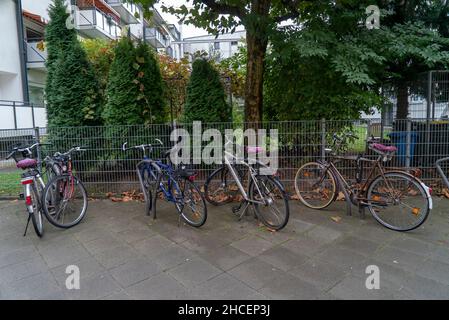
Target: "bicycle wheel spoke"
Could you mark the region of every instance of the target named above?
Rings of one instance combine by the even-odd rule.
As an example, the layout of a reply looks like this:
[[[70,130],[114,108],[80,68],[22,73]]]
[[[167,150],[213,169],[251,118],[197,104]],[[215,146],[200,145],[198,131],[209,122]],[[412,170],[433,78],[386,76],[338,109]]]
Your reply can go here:
[[[373,181],[367,193],[369,208],[375,219],[388,228],[401,231],[406,231],[414,229],[424,222],[428,214],[428,200],[424,190],[419,182],[415,179],[405,174],[399,173],[385,173],[385,179],[380,177]],[[383,200],[385,203],[382,208],[374,207]]]
[[[329,170],[325,170],[323,166],[318,163],[312,162],[302,166],[298,171],[295,178],[295,188],[297,196],[302,203],[311,208],[320,209],[327,207],[332,202],[336,195],[336,182]]]

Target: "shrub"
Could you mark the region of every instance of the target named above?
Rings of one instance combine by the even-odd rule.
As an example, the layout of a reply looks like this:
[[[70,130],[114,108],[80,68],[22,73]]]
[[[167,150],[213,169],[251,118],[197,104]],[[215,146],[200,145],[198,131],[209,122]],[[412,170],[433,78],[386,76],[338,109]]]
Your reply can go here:
[[[108,83],[106,91],[107,101],[103,113],[103,118],[106,125],[134,125],[143,123],[141,105],[138,101],[139,91],[136,76],[139,66],[135,61],[135,49],[131,40],[125,37],[118,42],[114,51],[115,57],[110,67]]]
[[[225,94],[222,83],[221,84],[219,74],[206,59],[198,59],[193,62],[192,69],[192,73],[187,88],[187,95],[183,118],[185,122],[199,121],[206,122],[230,122],[232,119],[232,108],[227,104]]]
[[[155,54],[145,42],[140,42],[136,49],[136,61],[139,66],[137,73],[137,80],[136,84],[139,88],[139,94],[137,99],[141,105],[142,115],[143,119],[146,124],[151,123],[163,123],[166,119],[166,111],[165,107],[164,94],[161,72],[157,61],[155,57]]]

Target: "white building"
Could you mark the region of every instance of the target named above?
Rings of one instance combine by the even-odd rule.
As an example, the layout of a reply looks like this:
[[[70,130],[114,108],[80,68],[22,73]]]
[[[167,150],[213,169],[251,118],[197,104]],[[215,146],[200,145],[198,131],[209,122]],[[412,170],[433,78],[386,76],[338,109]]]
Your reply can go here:
[[[46,125],[46,117],[44,95],[46,76],[45,64],[47,57],[44,42],[44,31],[49,19],[48,9],[53,0],[0,0],[0,38],[2,42],[0,49],[0,129],[27,128]],[[143,39],[159,52],[167,54],[176,59],[180,58],[182,54],[180,45],[173,42],[181,40],[181,35],[176,26],[165,22],[155,9],[151,21],[146,21],[143,16],[143,11],[140,6],[120,0],[66,0],[73,17],[71,22],[78,32],[80,38],[98,38],[114,40],[127,35],[136,40]]]
[[[217,37],[214,35],[207,35],[184,38],[180,43],[182,46],[183,53],[192,55],[198,52],[206,52],[211,57],[213,57],[218,60],[226,59],[232,56],[237,52],[240,45],[244,45],[246,37],[246,30],[238,31],[232,33],[227,33],[221,34]]]

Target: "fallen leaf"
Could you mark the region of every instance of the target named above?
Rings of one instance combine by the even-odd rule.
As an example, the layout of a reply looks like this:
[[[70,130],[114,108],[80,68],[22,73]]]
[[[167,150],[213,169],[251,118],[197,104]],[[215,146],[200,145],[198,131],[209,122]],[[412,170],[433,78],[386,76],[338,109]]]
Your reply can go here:
[[[337,197],[336,200],[337,201],[341,201],[345,200],[345,196],[343,192],[339,192]]]
[[[338,223],[340,222],[342,218],[339,216],[334,216],[330,218],[335,222]]]
[[[443,195],[447,198],[449,199],[449,190],[445,188],[445,189],[442,190]]]
[[[290,198],[293,200],[299,200],[300,199],[298,195],[297,194],[293,194]]]

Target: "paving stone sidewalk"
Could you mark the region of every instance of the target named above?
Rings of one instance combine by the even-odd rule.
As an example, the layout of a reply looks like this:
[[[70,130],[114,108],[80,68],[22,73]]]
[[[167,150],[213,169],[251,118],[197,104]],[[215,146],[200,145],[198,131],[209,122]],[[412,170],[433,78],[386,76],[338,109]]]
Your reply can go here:
[[[363,220],[356,215],[349,217],[345,215],[344,203],[336,203],[323,212],[308,209],[292,200],[290,222],[283,231],[272,233],[261,227],[251,215],[238,222],[229,206],[219,207],[209,206],[209,217],[205,226],[197,230],[179,222],[172,204],[160,202],[157,220],[144,216],[144,205],[138,202],[117,203],[106,200],[96,200],[89,203],[88,215],[83,223],[69,230],[59,230],[46,223],[46,233],[42,239],[38,239],[31,228],[26,237],[21,236],[27,219],[22,201],[0,201],[0,299],[449,299],[449,200],[435,199],[433,213],[423,227],[411,233],[400,233],[387,230],[378,224],[369,216]],[[367,265],[377,265],[380,270],[380,290],[367,290],[365,286]],[[80,270],[80,290],[66,290],[67,265],[77,265]],[[342,218],[338,223],[333,220],[336,215]]]

